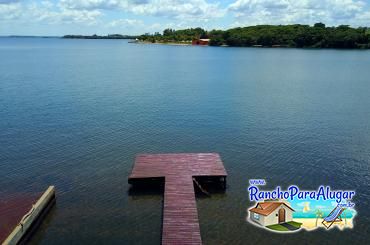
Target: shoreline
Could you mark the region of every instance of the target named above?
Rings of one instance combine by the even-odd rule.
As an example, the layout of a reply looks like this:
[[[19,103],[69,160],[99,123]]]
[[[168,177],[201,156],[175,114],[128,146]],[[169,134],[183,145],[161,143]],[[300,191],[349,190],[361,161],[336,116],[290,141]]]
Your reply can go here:
[[[142,41],[138,41],[136,42],[132,42],[130,43],[137,44],[150,44],[163,45],[180,46],[193,46],[191,42],[187,43],[183,42],[185,43],[169,42],[154,42]]]
[[[269,46],[262,46],[258,45],[252,46],[238,46],[222,45],[218,46],[206,45],[192,45],[192,43],[186,43],[166,42],[155,42],[141,41],[137,41],[135,42],[130,42],[128,43],[137,44],[150,44],[159,45],[180,46],[196,46],[207,47],[228,48],[245,48],[266,49],[287,49],[308,50],[335,50],[348,51],[352,50],[363,51],[369,51],[370,49],[364,48],[330,48],[310,47],[290,47],[281,45]]]

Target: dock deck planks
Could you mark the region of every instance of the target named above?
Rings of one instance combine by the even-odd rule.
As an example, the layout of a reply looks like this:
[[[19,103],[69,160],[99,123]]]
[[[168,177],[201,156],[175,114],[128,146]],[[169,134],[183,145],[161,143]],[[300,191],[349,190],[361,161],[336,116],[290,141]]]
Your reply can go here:
[[[194,153],[186,154],[142,154],[137,156],[135,162],[131,175],[129,176],[129,180],[152,178],[165,177],[165,183],[163,219],[162,242],[163,245],[176,244],[202,244],[193,183],[193,177],[207,176],[226,177],[227,174],[219,155],[216,153]]]

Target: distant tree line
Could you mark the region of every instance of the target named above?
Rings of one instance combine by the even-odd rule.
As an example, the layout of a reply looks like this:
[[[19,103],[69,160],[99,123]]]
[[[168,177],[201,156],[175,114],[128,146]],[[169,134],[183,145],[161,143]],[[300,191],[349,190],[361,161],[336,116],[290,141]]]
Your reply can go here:
[[[117,34],[109,34],[105,36],[102,36],[94,34],[95,35],[67,35],[63,36],[63,38],[74,39],[134,39],[138,37],[136,36],[125,35]]]
[[[335,27],[327,27],[322,23],[317,23],[313,26],[296,24],[294,25],[262,25],[239,28],[235,28],[227,30],[217,30],[207,31],[201,28],[194,28],[181,30],[165,29],[162,34],[156,32],[154,35],[146,34],[139,37],[140,40],[152,42],[189,42],[194,39],[205,38],[210,38],[210,46],[220,46],[224,45],[242,47],[260,46],[269,47],[286,47],[309,48],[346,48],[350,49],[357,48],[370,48],[370,29],[365,27],[353,28],[347,25],[342,25]]]
[[[143,41],[156,42],[190,42],[194,39],[203,38],[208,38],[209,34],[210,33],[204,30],[204,29],[197,27],[199,28],[194,28],[179,30],[169,29],[165,29],[161,35],[159,32],[152,34],[147,33],[139,37],[139,39]]]

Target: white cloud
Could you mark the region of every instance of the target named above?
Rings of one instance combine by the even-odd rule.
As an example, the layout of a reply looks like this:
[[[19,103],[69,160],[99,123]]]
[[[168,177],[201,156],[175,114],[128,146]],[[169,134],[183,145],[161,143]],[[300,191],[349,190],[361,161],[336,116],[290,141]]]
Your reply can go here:
[[[45,22],[50,24],[63,23],[70,23],[68,24],[74,23],[90,25],[96,24],[98,22],[98,18],[103,14],[98,10],[84,10],[70,9],[61,7],[57,8],[50,2],[45,1],[40,4],[35,4],[31,5],[31,11],[28,11],[33,15],[36,20]]]
[[[367,6],[365,2],[358,0],[275,0],[238,0],[228,6],[229,12],[233,13],[236,18],[236,24],[241,25],[266,24],[286,24],[297,23],[312,24],[316,22],[324,22],[333,25],[347,23],[356,25],[362,17],[364,18],[363,14]]]
[[[142,20],[132,19],[119,19],[112,21],[109,23],[108,24],[109,27],[125,27],[142,26],[144,24]]]
[[[175,18],[180,19],[186,19],[195,18],[199,19],[204,20],[221,17],[224,15],[224,11],[220,9],[218,4],[209,3],[203,0],[190,0],[186,1],[182,0],[153,0],[148,2],[144,4],[136,4],[131,6],[131,11],[137,14],[147,14],[157,16],[162,16]]]
[[[227,6],[216,0],[57,0],[0,0],[0,26],[12,26],[12,30],[27,24],[32,24],[36,31],[49,24],[61,27],[66,24],[76,24],[79,28],[93,25],[97,32],[107,32],[107,31],[140,33],[158,31],[168,28],[181,29],[200,26],[206,29],[211,29],[222,25],[222,29],[229,28],[231,22],[233,27],[260,24],[291,24],[295,23],[310,24],[321,22],[330,25],[349,24],[353,26],[369,26],[370,20],[370,4],[361,0],[236,0]],[[146,23],[149,16],[156,17],[154,23]],[[118,18],[112,20],[111,12]]]
[[[217,3],[210,3],[205,0],[121,0],[123,1],[115,0],[61,0],[60,5],[61,6],[68,9],[105,9],[125,11],[139,15],[146,15],[166,17],[177,19],[184,19],[197,18],[201,20],[208,20],[212,18],[216,18],[221,17],[225,14],[225,10],[222,10]]]
[[[63,8],[74,9],[81,9],[85,10],[96,9],[113,9],[118,8],[122,5],[129,1],[109,0],[61,0],[59,5]]]
[[[290,4],[288,0],[259,0],[261,1],[255,0],[237,0],[237,1],[229,5],[230,10],[239,12],[242,11],[249,11],[253,10],[257,8],[274,9],[282,9],[287,8]]]
[[[356,22],[358,25],[365,26],[369,26],[370,20],[370,11],[366,11],[366,12],[359,13],[356,17]]]
[[[85,10],[69,9],[61,7],[57,8],[51,1],[33,2],[27,3],[22,3],[19,1],[13,3],[9,3],[5,4],[0,4],[0,20],[11,20],[18,23],[27,22],[42,22],[48,24],[72,23],[76,23],[90,25],[96,24],[98,22],[98,18],[103,14],[98,10]]]
[[[54,11],[41,13],[38,17],[38,20],[42,21],[46,21],[48,23],[77,23],[91,25],[98,23],[97,18],[102,15],[100,11],[96,10],[90,10],[92,11],[84,10],[75,10],[63,9],[60,11]]]
[[[13,20],[18,18],[21,16],[22,12],[21,4],[20,4],[16,2],[7,1],[9,2],[3,1],[1,2],[0,3],[0,20]]]
[[[19,0],[0,0],[0,5],[5,4],[13,4],[19,2]]]

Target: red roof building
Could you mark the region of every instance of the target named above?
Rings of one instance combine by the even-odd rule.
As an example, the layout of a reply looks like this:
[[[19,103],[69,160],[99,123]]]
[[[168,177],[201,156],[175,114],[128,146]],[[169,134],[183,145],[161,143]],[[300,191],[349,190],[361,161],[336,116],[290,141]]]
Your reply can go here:
[[[193,39],[192,41],[192,45],[201,45],[205,46],[209,45],[209,43],[210,39]]]

